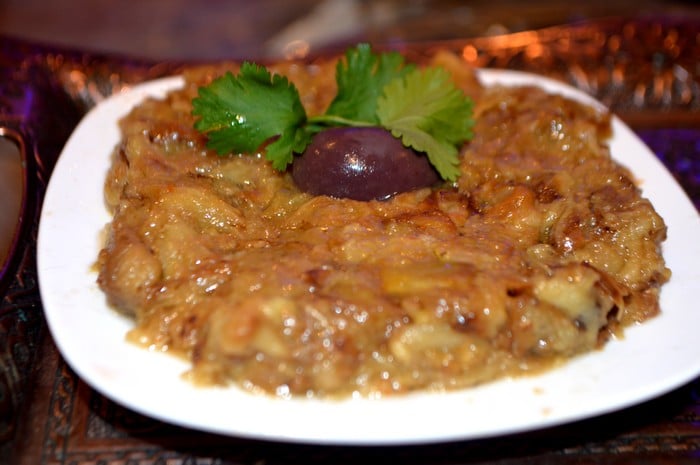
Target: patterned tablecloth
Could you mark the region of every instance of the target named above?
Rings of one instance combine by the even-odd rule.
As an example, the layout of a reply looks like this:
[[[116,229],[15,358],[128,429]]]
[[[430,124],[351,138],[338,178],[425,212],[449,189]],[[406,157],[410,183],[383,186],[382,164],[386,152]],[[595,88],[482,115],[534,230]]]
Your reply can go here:
[[[408,464],[508,463],[583,464],[592,463],[639,464],[700,463],[700,379],[652,401],[608,415],[557,428],[485,440],[402,447],[338,447],[275,443],[217,436],[170,426],[141,416],[112,403],[81,382],[60,357],[47,330],[38,293],[35,257],[38,212],[46,183],[65,140],[86,110],[122,86],[178,72],[183,63],[158,63],[52,48],[0,37],[0,128],[5,136],[16,140],[22,149],[27,176],[25,201],[14,251],[0,278],[0,464],[220,464],[363,463],[380,460]],[[530,71],[563,80],[587,92],[608,105],[634,129],[676,177],[696,206],[700,208],[700,22],[684,19],[653,19],[615,20],[493,37],[444,42],[439,45],[467,51],[476,65]],[[422,54],[436,44],[401,44],[407,53]]]

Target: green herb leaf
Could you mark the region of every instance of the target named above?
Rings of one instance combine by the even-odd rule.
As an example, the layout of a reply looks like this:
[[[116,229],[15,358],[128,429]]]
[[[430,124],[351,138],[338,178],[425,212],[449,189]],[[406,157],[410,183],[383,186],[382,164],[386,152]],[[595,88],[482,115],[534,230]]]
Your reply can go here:
[[[368,44],[360,44],[356,48],[350,49],[346,52],[344,60],[340,60],[336,67],[337,94],[324,115],[341,118],[348,120],[373,124],[379,123],[376,113],[377,101],[385,86],[394,79],[401,77],[414,68],[412,65],[405,65],[403,56],[395,52],[383,53],[379,55],[374,54]]]
[[[441,68],[428,68],[424,70],[414,70],[403,78],[391,81],[384,89],[384,94],[378,99],[377,114],[382,126],[388,129],[406,145],[425,153],[442,178],[449,181],[455,181],[459,175],[458,145],[472,137],[472,101],[454,85],[448,72]]]
[[[338,93],[325,113],[308,118],[295,86],[282,76],[272,74],[265,67],[244,62],[238,75],[228,73],[207,86],[200,88],[198,97],[193,100],[193,115],[197,116],[195,128],[209,136],[208,147],[222,154],[234,152],[253,153],[267,143],[265,154],[277,170],[285,170],[296,154],[305,150],[314,134],[330,126],[381,126],[389,130],[406,145],[425,153],[442,178],[453,182],[459,175],[458,146],[472,135],[472,103],[452,82],[448,72],[440,68],[429,68],[423,71],[405,63],[403,57],[397,53],[373,54],[369,46],[364,44],[346,52],[345,59],[339,61],[336,70]]]
[[[209,86],[200,88],[198,97],[193,100],[193,115],[201,117],[195,123],[195,128],[209,136],[208,147],[221,154],[234,152],[251,153],[257,150],[269,139],[278,138],[267,147],[266,155],[276,169],[283,170],[293,159],[293,152],[302,151],[310,141],[311,135],[305,131],[306,115],[296,88],[282,75],[272,75],[265,67],[245,62],[236,77],[230,72],[212,82]]]

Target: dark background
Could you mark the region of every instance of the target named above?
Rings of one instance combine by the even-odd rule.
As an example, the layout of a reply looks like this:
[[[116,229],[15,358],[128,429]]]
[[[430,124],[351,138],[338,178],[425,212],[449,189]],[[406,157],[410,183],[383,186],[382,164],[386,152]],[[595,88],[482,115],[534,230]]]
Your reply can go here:
[[[162,59],[178,59],[255,58],[281,55],[292,40],[305,39],[316,47],[364,39],[384,41],[433,39],[480,36],[538,28],[559,24],[613,16],[688,14],[700,14],[700,4],[690,1],[630,0],[589,0],[584,2],[551,0],[483,0],[467,1],[427,0],[140,0],[0,0],[0,34],[89,50],[116,52],[134,56]],[[302,22],[292,27],[295,21]]]

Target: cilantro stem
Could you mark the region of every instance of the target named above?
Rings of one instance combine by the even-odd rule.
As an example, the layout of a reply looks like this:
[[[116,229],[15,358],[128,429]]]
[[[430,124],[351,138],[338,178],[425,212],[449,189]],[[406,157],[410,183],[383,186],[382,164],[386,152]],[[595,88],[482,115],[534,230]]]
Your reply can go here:
[[[306,120],[310,125],[322,127],[323,126],[341,126],[364,127],[368,127],[377,126],[377,123],[350,119],[338,116],[325,114],[310,117]]]

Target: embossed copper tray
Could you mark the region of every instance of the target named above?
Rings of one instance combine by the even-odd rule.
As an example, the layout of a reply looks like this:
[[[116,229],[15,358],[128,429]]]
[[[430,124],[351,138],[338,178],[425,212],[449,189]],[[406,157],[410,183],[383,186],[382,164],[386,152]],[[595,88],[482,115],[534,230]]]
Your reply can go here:
[[[561,428],[502,439],[442,446],[384,450],[281,445],[224,438],[171,427],[139,416],[108,402],[78,380],[58,355],[45,328],[36,282],[35,251],[38,214],[46,182],[64,142],[85,111],[103,98],[126,85],[175,73],[182,64],[150,62],[57,49],[2,38],[0,53],[3,62],[0,95],[0,128],[18,144],[23,159],[23,214],[17,226],[13,249],[0,277],[0,289],[3,299],[0,308],[0,345],[3,349],[0,406],[0,434],[3,440],[2,453],[8,463],[54,463],[170,461],[174,463],[245,462],[364,462],[388,453],[395,459],[411,463],[451,463],[496,460],[519,462],[545,458],[552,464],[599,459],[671,458],[677,462],[700,455],[698,423],[698,381],[653,402],[607,417]],[[645,20],[607,22],[570,27],[562,27],[490,38],[454,41],[438,44],[459,50],[478,66],[526,70],[564,80],[603,101],[631,125],[674,174],[698,207],[700,200],[699,180],[700,96],[698,73],[700,24],[691,21]],[[437,44],[413,45],[410,53],[422,53]]]

